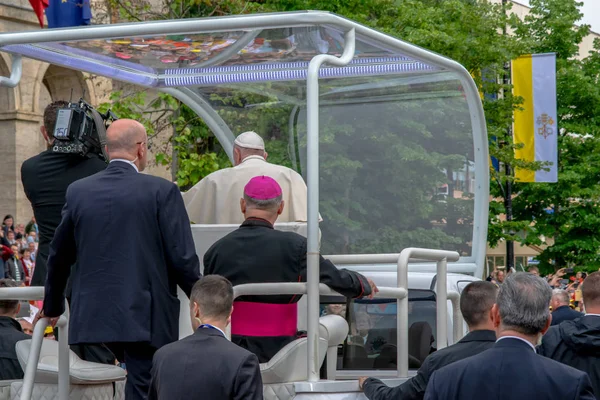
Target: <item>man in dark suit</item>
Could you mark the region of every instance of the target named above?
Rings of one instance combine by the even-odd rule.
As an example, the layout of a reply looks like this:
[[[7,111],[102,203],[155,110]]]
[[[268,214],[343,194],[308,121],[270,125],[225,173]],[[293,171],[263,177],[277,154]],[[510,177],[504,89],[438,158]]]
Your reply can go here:
[[[106,162],[98,155],[92,155],[88,158],[73,154],[66,154],[56,153],[51,150],[55,140],[53,133],[58,110],[66,107],[70,104],[65,101],[55,101],[45,108],[43,118],[43,124],[40,128],[41,133],[47,144],[47,150],[25,161],[21,167],[21,178],[25,194],[31,203],[39,231],[39,242],[34,273],[31,282],[31,286],[44,286],[46,277],[46,265],[51,243],[56,229],[61,221],[61,211],[65,203],[65,194],[69,185],[78,180],[104,170],[107,166]]]
[[[552,308],[552,326],[557,325],[564,321],[577,319],[583,316],[584,314],[574,310],[570,308],[569,303],[569,295],[567,291],[562,289],[554,289],[552,295],[552,299],[550,304]]]
[[[233,287],[226,278],[216,275],[211,275],[203,278],[194,285],[190,299],[190,310],[194,334],[183,339],[165,346],[155,353],[153,364],[149,400],[263,400],[263,389],[258,358],[250,352],[234,344],[227,339],[224,332],[230,321],[233,308]]]
[[[575,368],[588,374],[596,396],[600,398],[600,276],[600,272],[595,272],[587,276],[582,285],[582,298],[586,313],[581,318],[565,321],[558,325],[550,328],[542,338],[542,343],[537,349],[539,354]]]
[[[498,339],[494,347],[479,354],[454,363],[434,372],[431,377],[425,393],[425,400],[450,399],[471,399],[550,400],[559,399],[588,400],[595,399],[589,379],[585,373],[536,354],[534,345],[538,342],[540,335],[547,331],[551,322],[549,307],[552,291],[545,280],[528,273],[515,273],[510,275],[500,287],[496,304],[492,312]]]
[[[46,265],[50,249],[50,244],[57,228],[61,221],[61,212],[64,205],[67,188],[73,182],[106,169],[107,164],[100,155],[90,153],[89,158],[74,154],[65,154],[53,152],[52,147],[55,140],[53,133],[59,108],[66,108],[70,104],[65,101],[54,101],[45,108],[43,118],[43,124],[40,128],[41,133],[47,145],[47,150],[25,161],[21,167],[21,178],[25,194],[31,203],[39,232],[39,243],[35,263],[34,273],[30,283],[31,286],[44,286],[47,272]],[[114,364],[116,358],[104,345],[74,345],[70,347],[81,359],[101,363]],[[69,281],[66,296],[69,303],[71,298]]]
[[[123,119],[113,122],[107,131],[107,147],[110,163],[106,170],[73,183],[68,189],[62,219],[51,245],[43,309],[38,315],[52,318],[52,324],[64,311],[64,291],[73,263],[72,296],[69,337],[71,344],[90,343],[105,343],[120,361],[126,363],[128,374],[126,389],[126,399],[145,399],[149,388],[152,357],[157,349],[178,339],[179,302],[176,295],[176,284],[189,296],[192,286],[200,278],[199,263],[193,242],[190,223],[178,188],[167,180],[137,172],[145,169],[147,158],[147,137],[144,127],[137,121]]]
[[[494,329],[491,310],[496,301],[498,288],[495,284],[485,281],[476,281],[468,284],[461,293],[460,304],[461,313],[469,328],[469,333],[457,343],[433,353],[427,357],[415,376],[399,386],[391,388],[376,378],[359,378],[359,385],[369,400],[381,400],[408,399],[419,400],[423,399],[429,378],[433,372],[456,361],[478,354],[492,347],[496,340],[496,333]]]

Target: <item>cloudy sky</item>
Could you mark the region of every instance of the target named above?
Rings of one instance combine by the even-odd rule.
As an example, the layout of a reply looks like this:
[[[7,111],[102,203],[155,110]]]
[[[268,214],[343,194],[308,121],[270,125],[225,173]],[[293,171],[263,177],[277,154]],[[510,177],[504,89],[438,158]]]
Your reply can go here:
[[[600,33],[600,0],[583,0],[584,6],[583,4],[582,11],[584,15],[582,21],[579,23],[591,25],[591,29],[597,33]],[[515,0],[518,2],[529,6],[529,0]]]

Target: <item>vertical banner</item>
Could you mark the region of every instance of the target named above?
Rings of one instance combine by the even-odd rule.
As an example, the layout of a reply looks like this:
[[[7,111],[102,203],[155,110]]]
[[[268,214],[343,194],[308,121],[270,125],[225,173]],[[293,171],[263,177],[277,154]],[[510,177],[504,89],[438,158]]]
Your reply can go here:
[[[556,93],[556,57],[554,53],[542,54],[524,55],[512,61],[512,71],[513,95],[522,97],[524,101],[521,105],[522,110],[515,111],[514,120],[514,143],[524,143],[524,148],[515,150],[515,158],[528,161],[550,162],[553,164],[546,167],[549,171],[541,169],[537,171],[515,169],[515,177],[517,181],[526,182],[557,182],[557,141],[558,135]]]

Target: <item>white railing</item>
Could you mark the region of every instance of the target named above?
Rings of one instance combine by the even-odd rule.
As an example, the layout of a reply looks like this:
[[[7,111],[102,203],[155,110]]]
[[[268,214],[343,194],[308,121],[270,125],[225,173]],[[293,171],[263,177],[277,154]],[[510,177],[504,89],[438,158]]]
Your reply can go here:
[[[20,396],[20,400],[30,400],[32,395],[36,372],[39,359],[45,331],[49,323],[49,318],[42,318],[36,324],[34,328],[29,356],[24,374],[22,391]],[[58,329],[59,342],[58,367],[58,400],[68,400],[70,389],[69,362],[68,329],[68,320],[64,314],[59,319],[56,325]],[[0,300],[38,301],[44,299],[44,287],[18,287],[14,288],[0,288]]]
[[[455,318],[453,322],[454,338],[455,342],[462,337],[462,319],[460,315],[458,293],[447,293],[447,261],[458,261],[460,255],[456,252],[431,249],[407,248],[401,252],[397,259],[397,276],[398,288],[381,287],[375,297],[380,298],[397,298],[397,321],[398,377],[408,377],[408,262],[413,260],[430,261],[437,261],[436,316],[436,326],[437,348],[441,349],[447,346],[447,299],[452,301]],[[263,284],[247,284],[234,287],[234,298],[245,295],[263,295],[308,294],[308,283],[265,283]],[[319,284],[319,291],[320,295],[339,295],[324,284]],[[307,317],[309,321],[313,319],[318,321],[318,313],[308,313]],[[388,254],[382,254],[381,259],[387,262],[394,255]],[[309,363],[307,375],[310,376],[311,366]],[[351,257],[359,260],[360,255]],[[318,348],[315,348],[315,355],[318,355]]]
[[[447,261],[458,261],[459,257],[458,252],[432,249],[408,248],[401,252],[397,262],[397,273],[398,287],[408,289],[408,264],[410,259],[417,259],[425,261],[436,261],[437,267],[436,308],[437,306],[436,321],[436,332],[437,348],[440,349],[447,346],[447,301],[448,297],[447,290]],[[397,311],[397,327],[398,359],[397,363],[398,369],[398,377],[408,377],[408,297],[398,300]]]

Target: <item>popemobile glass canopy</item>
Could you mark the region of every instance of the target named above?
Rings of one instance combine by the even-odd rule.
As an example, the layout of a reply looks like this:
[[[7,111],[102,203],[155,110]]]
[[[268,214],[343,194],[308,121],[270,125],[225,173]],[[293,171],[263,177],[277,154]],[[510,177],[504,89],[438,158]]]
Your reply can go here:
[[[421,247],[460,251],[462,262],[480,270],[484,259],[486,244],[488,185],[487,137],[479,94],[470,74],[461,66],[453,61],[330,13],[308,11],[96,26],[1,34],[0,47],[2,51],[170,93],[195,110],[207,123],[230,156],[234,136],[246,130],[253,130],[262,135],[270,152],[285,155],[268,159],[295,169],[306,178],[307,108],[307,78],[309,62],[317,55],[343,56],[347,31],[355,29],[355,50],[353,60],[345,66],[323,65],[319,71],[319,211],[323,219],[321,249],[322,254],[365,254],[398,253],[405,247]]]

